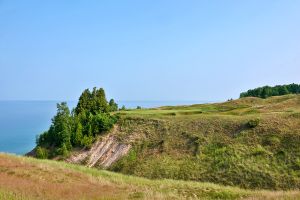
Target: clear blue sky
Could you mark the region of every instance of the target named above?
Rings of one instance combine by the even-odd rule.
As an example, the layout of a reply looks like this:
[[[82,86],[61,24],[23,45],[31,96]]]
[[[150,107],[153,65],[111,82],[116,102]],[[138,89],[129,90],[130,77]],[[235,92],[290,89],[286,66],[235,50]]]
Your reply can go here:
[[[105,87],[108,96],[120,100],[225,100],[229,98],[237,98],[240,92],[258,86],[300,82],[300,0],[248,0],[244,1],[200,0],[157,0],[81,1],[71,0],[67,1],[57,0],[46,1],[16,0],[0,0],[0,100],[76,100],[84,88]]]

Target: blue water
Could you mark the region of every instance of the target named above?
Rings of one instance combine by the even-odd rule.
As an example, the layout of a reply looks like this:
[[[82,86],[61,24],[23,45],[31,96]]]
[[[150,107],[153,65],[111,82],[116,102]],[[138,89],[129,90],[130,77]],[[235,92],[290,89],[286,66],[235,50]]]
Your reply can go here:
[[[35,147],[35,139],[37,135],[48,129],[51,123],[51,118],[55,115],[56,111],[56,101],[0,101],[0,152],[5,152],[19,154],[24,154],[28,152]],[[185,105],[199,103],[204,103],[199,101],[121,101],[116,103],[118,103],[120,108],[123,104],[128,108],[136,108],[138,105],[144,108],[157,107],[167,105]],[[77,102],[68,102],[69,107],[74,107]]]

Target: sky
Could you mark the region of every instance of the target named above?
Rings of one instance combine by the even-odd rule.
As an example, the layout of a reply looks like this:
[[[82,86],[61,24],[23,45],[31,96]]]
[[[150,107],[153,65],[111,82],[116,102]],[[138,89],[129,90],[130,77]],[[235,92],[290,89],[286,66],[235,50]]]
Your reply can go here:
[[[77,100],[84,88],[103,87],[108,97],[118,100],[189,100],[216,101],[239,97],[240,92],[260,86],[295,83],[300,84],[300,1],[294,0],[234,0],[194,0],[179,1],[175,0],[113,0],[109,1],[59,0],[37,1],[31,0],[0,0],[0,100]]]

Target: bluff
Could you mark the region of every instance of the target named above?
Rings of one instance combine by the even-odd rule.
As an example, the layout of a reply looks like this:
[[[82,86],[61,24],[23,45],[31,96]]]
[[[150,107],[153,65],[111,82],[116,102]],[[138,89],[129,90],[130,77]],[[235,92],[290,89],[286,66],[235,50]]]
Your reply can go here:
[[[151,109],[136,109],[113,112],[119,116],[114,128],[98,136],[95,143],[88,149],[75,149],[65,160],[72,163],[79,163],[90,167],[103,168],[122,173],[156,179],[165,178],[210,182],[226,185],[239,186],[243,188],[284,189],[300,189],[300,95],[285,95],[265,99],[250,97],[243,98],[222,103],[204,104],[185,106],[168,106]]]

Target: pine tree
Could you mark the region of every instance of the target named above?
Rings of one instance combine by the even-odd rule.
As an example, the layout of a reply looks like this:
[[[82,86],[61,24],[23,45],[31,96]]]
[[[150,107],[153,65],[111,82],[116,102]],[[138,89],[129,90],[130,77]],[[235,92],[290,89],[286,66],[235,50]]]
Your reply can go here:
[[[111,99],[109,102],[109,109],[112,113],[113,112],[118,110],[118,105],[119,104],[115,103],[114,99]]]
[[[94,111],[95,115],[98,112],[107,113],[109,111],[108,106],[108,101],[107,103],[105,92],[103,88],[98,89],[100,90],[96,90],[96,96],[94,97],[96,102],[96,107]]]
[[[85,89],[83,93],[82,93],[80,97],[77,105],[75,109],[75,113],[78,114],[84,111],[89,111],[91,107],[91,101],[92,95],[90,91],[88,90],[90,89]]]
[[[72,126],[70,112],[66,102],[61,102],[63,103],[57,104],[57,113],[52,120],[52,126],[50,129],[49,134],[52,134],[55,139],[55,145],[57,146],[61,146],[64,144],[65,144],[67,149],[71,149],[72,145],[71,144],[71,138]]]
[[[83,128],[81,123],[79,121],[76,126],[76,129],[74,135],[73,142],[72,142],[75,146],[79,146],[81,145],[81,141],[83,137]]]

